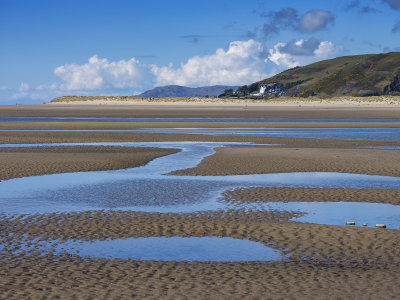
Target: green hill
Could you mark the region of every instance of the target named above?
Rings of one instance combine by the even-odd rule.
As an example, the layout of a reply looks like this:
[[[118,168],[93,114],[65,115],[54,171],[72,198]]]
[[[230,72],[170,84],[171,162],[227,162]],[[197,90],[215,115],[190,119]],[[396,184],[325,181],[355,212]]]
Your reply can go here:
[[[253,92],[258,90],[261,84],[277,83],[284,91],[284,96],[294,96],[301,97],[316,96],[325,97],[345,95],[362,96],[367,96],[387,94],[400,94],[400,52],[391,52],[393,53],[349,56],[340,57],[333,59],[318,62],[305,66],[292,68],[274,76],[252,84],[240,87],[238,90],[239,95],[248,95]]]

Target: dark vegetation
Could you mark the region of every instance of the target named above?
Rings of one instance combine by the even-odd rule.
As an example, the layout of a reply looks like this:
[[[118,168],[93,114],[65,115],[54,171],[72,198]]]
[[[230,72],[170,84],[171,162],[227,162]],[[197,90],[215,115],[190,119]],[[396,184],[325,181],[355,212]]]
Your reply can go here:
[[[246,97],[255,91],[258,91],[261,84],[278,83],[281,88],[285,91],[283,96],[302,97],[314,96],[325,97],[347,95],[356,96],[395,95],[400,95],[400,52],[391,52],[393,53],[349,56],[340,57],[333,59],[318,62],[302,67],[295,67],[267,79],[240,87],[235,95],[241,97]]]

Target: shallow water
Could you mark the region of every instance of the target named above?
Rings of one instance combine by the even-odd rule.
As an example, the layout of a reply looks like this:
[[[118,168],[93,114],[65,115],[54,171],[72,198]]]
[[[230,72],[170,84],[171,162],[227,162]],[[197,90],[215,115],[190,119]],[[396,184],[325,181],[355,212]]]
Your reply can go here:
[[[119,239],[99,241],[68,241],[58,244],[55,249],[55,254],[60,254],[64,252],[81,256],[89,256],[95,258],[118,258],[125,259],[175,261],[227,261],[231,262],[238,261],[267,261],[283,259],[284,257],[280,252],[266,246],[262,243],[225,237],[221,238],[215,237],[148,237],[144,238],[135,238]]]
[[[211,210],[244,209],[264,210],[268,209],[291,210],[306,212],[307,216],[299,217],[299,221],[333,225],[344,225],[348,220],[371,224],[384,223],[395,229],[400,229],[400,207],[388,204],[327,202],[320,203],[310,202],[269,203],[265,205],[251,204],[244,204],[239,207],[219,200],[221,193],[229,189],[252,187],[268,187],[355,188],[400,189],[400,178],[387,176],[334,173],[289,173],[222,176],[181,176],[163,175],[172,171],[196,166],[203,158],[214,153],[214,148],[234,143],[165,142],[163,143],[104,143],[44,144],[35,146],[112,145],[116,146],[176,148],[182,150],[177,153],[155,159],[143,167],[120,170],[57,174],[13,179],[0,182],[0,213],[16,215],[26,214],[109,209],[118,210],[129,210],[153,212],[191,212]],[[33,145],[2,145],[2,147],[28,147]]]
[[[263,204],[255,204],[247,205],[247,207],[257,210],[266,209],[264,210],[274,209],[290,211],[297,211],[306,212],[306,214],[295,219],[295,221],[328,225],[345,225],[347,221],[351,221],[355,222],[355,226],[362,226],[366,223],[365,227],[375,227],[376,224],[384,223],[389,228],[396,229],[400,229],[400,206],[380,203],[352,202],[271,202]]]
[[[169,128],[165,129],[148,129],[136,130],[136,132],[147,133],[164,133],[187,134],[216,135],[214,136],[243,136],[266,137],[280,137],[301,138],[324,139],[338,139],[361,140],[388,141],[400,141],[400,128]]]
[[[360,140],[385,141],[400,141],[400,128],[169,128],[155,129],[118,130],[0,130],[0,132],[90,132],[113,133],[157,133],[180,134],[194,134],[220,136],[241,136],[264,137],[280,137],[301,138],[324,139],[337,139]]]

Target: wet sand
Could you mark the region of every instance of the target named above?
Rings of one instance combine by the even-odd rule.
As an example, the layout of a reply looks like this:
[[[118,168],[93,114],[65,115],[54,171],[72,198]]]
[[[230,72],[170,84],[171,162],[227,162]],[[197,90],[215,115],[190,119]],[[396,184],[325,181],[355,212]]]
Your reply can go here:
[[[322,106],[317,103],[313,106],[304,107],[299,104],[293,104],[289,106],[269,106],[268,103],[260,104],[256,102],[239,104],[235,103],[217,103],[213,104],[207,103],[183,103],[179,104],[163,103],[145,103],[130,105],[98,105],[94,104],[84,105],[68,104],[46,105],[3,105],[0,109],[0,116],[39,116],[44,117],[48,116],[53,117],[126,117],[133,118],[137,117],[142,118],[148,117],[153,118],[159,117],[194,118],[293,118],[335,118],[399,118],[400,111],[400,107],[396,106],[384,106],[380,107],[377,105],[368,106],[348,105],[342,105]]]
[[[268,144],[282,144],[288,147],[326,148],[349,147],[387,146],[400,146],[400,141],[363,141],[328,139],[289,138],[283,137],[257,137],[235,136],[219,136],[188,134],[148,133],[100,132],[0,132],[0,144],[26,144],[49,143],[86,143],[95,142],[148,142],[179,141],[217,142],[234,142],[245,143]]]
[[[338,226],[323,226],[308,224],[279,222],[292,215],[283,212],[250,214],[240,212],[228,214],[221,213],[185,214],[165,214],[122,212],[89,213],[36,216],[19,219],[3,218],[0,223],[2,227],[1,238],[10,251],[19,244],[14,239],[23,233],[25,241],[35,237],[48,238],[102,239],[121,237],[156,236],[226,236],[259,241],[282,251],[290,257],[286,262],[217,263],[197,262],[164,262],[150,261],[90,259],[72,255],[53,256],[49,254],[31,253],[16,255],[5,254],[0,261],[0,292],[3,298],[39,298],[45,296],[96,298],[156,298],[179,299],[192,298],[235,299],[252,298],[295,299],[370,298],[396,298],[400,290],[397,283],[400,278],[399,266],[400,260],[400,236],[396,230],[385,230]]]
[[[204,212],[196,214],[171,214],[106,211],[14,217],[0,216],[0,243],[7,246],[0,250],[0,298],[9,299],[42,298],[71,298],[96,299],[100,298],[177,299],[258,299],[262,298],[283,299],[376,299],[397,298],[400,293],[400,234],[398,230],[307,224],[293,222],[300,213],[284,211],[259,212],[238,210],[225,212]],[[108,142],[129,141],[227,141],[284,144],[276,147],[248,146],[220,148],[215,155],[205,159],[198,167],[184,172],[202,175],[242,174],[299,171],[332,171],[399,176],[399,152],[394,150],[356,149],[350,148],[365,146],[399,146],[400,142],[390,142],[277,138],[208,136],[181,134],[81,133],[60,133],[0,132],[0,143]],[[40,239],[75,239],[96,240],[148,236],[224,236],[261,242],[288,255],[288,261],[239,263],[177,262],[91,259],[71,255],[55,256],[33,251],[28,253],[12,254],[21,241]],[[364,107],[357,111],[347,108],[256,108],[213,106],[193,109],[185,106],[126,108],[122,106],[96,106],[88,107],[55,105],[51,107],[45,105],[36,107],[21,106],[1,108],[0,115],[78,116],[173,117],[277,117],[300,118],[314,117],[357,118],[398,118],[400,110]],[[10,178],[45,172],[64,172],[88,169],[117,169],[122,166],[131,167],[167,153],[166,149],[150,149],[144,152],[138,148],[106,147],[48,147],[39,149],[0,149],[1,172]],[[254,188],[229,191],[221,201],[235,202],[270,201],[353,201],[377,202],[399,204],[399,192],[394,190]],[[75,124],[28,124],[34,126],[88,129],[140,126],[144,124]],[[7,129],[28,126],[21,123],[10,124],[2,123],[0,128]],[[31,167],[24,171],[24,165],[24,160]],[[170,127],[171,123],[153,125]]]
[[[89,171],[110,170],[131,168],[143,165],[155,158],[177,152],[178,150],[169,149],[151,148],[113,147],[83,146],[79,147],[48,147],[26,148],[0,148],[0,180],[4,180],[13,178],[30,176],[48,174],[72,172]]]
[[[0,122],[0,130],[124,130],[150,128],[400,128],[400,123],[396,122],[370,122],[366,121],[364,122],[250,122],[235,122],[231,123],[225,122]]]
[[[333,172],[363,174],[374,175],[400,176],[400,154],[398,150],[369,149],[349,149],[327,148],[298,148],[251,146],[242,146],[238,147],[228,147],[218,148],[214,154],[205,158],[199,165],[194,168],[172,172],[175,175],[191,175],[195,176],[220,175],[254,174],[273,173],[306,172]]]
[[[380,189],[362,189],[340,188],[298,188],[276,187],[270,187],[266,188],[260,187],[255,187],[251,188],[239,188],[234,190],[226,191],[223,195],[223,199],[226,201],[239,204],[253,202],[259,203],[272,202],[307,202],[311,201],[320,202],[357,202],[380,203],[387,203],[395,205],[400,205],[400,190]]]

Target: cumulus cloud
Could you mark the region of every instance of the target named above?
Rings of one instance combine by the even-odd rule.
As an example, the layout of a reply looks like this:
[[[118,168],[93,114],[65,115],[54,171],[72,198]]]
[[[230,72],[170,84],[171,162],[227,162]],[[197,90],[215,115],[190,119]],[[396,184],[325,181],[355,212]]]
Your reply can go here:
[[[151,64],[143,64],[134,58],[114,62],[104,58],[100,58],[96,55],[92,56],[86,64],[68,64],[56,68],[54,74],[64,82],[58,88],[66,90],[93,90],[119,88],[128,88],[138,90],[151,88],[155,85],[162,85],[173,84],[193,86],[224,84],[230,84],[235,85],[250,82],[266,75],[264,61],[268,54],[260,42],[250,40],[231,42],[227,50],[219,49],[212,55],[190,57],[186,62],[176,67],[171,64],[164,66],[158,66]],[[46,89],[46,86],[37,86],[38,90]]]
[[[301,32],[308,33],[313,33],[322,29],[326,28],[329,24],[333,22],[335,18],[333,14],[328,11],[320,10],[311,10],[304,14],[301,18],[299,24],[299,28]]]
[[[301,40],[297,41],[293,40],[284,45],[284,46],[280,47],[280,52],[290,54],[290,55],[301,56],[313,55],[315,50],[319,47],[320,43],[317,39],[313,38],[308,39],[310,40]]]
[[[104,58],[100,58],[96,55],[89,58],[88,63],[81,65],[75,63],[57,67],[54,71],[55,75],[65,82],[61,87],[62,89],[71,90],[91,90],[113,88],[142,87],[147,87],[152,80],[151,71],[151,65],[142,64],[137,59],[133,58],[129,60],[122,60],[114,62]]]
[[[338,55],[342,52],[343,48],[339,46],[335,46],[332,42],[328,41],[324,41],[318,42],[314,39],[304,40],[294,41],[287,43],[279,43],[274,46],[274,49],[270,49],[268,59],[278,66],[285,68],[292,68],[297,66],[309,64],[317,61],[325,59],[332,58]]]
[[[173,84],[194,86],[223,84],[234,85],[251,82],[257,80],[261,77],[266,76],[264,60],[267,56],[268,52],[263,48],[262,43],[252,40],[246,41],[236,41],[229,44],[228,50],[218,49],[215,54],[204,56],[196,56],[189,59],[186,63],[182,63],[177,69],[171,65],[162,67],[153,66],[153,72],[157,79],[157,85]]]
[[[269,22],[263,25],[263,32],[266,37],[276,34],[283,30],[290,28],[296,28],[299,21],[298,10],[291,8],[285,8],[275,12],[271,12],[267,14],[263,14],[260,16],[269,18]]]
[[[382,0],[385,2],[393,9],[398,10],[400,10],[400,0]]]
[[[278,11],[266,13],[262,13],[260,16],[268,19],[268,22],[264,24],[262,28],[263,33],[266,38],[277,34],[282,30],[286,30],[288,29],[298,31],[305,33],[313,33],[317,31],[321,30],[325,28],[330,24],[334,22],[335,16],[331,12],[323,10],[311,10],[299,16],[299,12],[293,8],[285,8]]]

